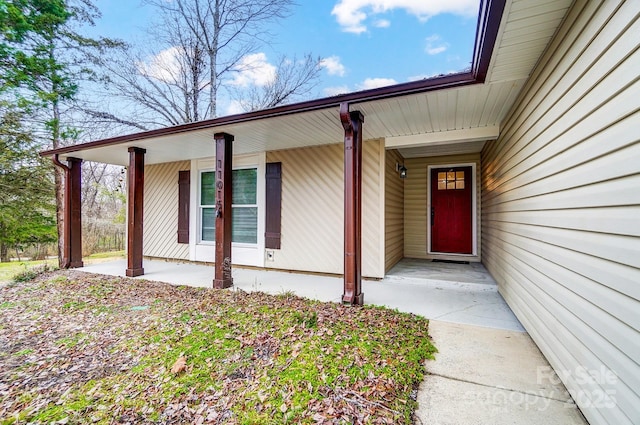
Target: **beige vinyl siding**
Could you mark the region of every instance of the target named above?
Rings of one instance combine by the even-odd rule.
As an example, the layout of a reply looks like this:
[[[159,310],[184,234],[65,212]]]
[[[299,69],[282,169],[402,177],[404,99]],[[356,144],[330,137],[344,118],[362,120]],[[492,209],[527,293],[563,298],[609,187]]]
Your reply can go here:
[[[640,424],[640,140],[640,50],[639,1],[581,1],[576,2],[502,127],[499,139],[486,145],[482,153],[482,234],[483,262],[498,282],[501,293],[559,375],[591,424]],[[595,380],[585,379],[584,370],[595,374]],[[613,378],[605,373],[609,370],[616,374]]]
[[[143,255],[152,257],[189,260],[189,244],[177,244],[178,214],[178,175],[180,170],[190,170],[190,161],[183,161],[151,165],[146,166],[144,180],[144,214],[143,237]],[[190,235],[191,239],[196,235]]]
[[[416,158],[407,158],[403,161],[408,170],[407,177],[404,182],[404,256],[410,258],[430,259],[437,258],[458,258],[460,257],[428,253],[428,227],[429,223],[427,191],[428,173],[428,167],[447,164],[476,163],[476,193],[479,193],[480,177],[480,153],[472,154]],[[476,256],[465,256],[466,261],[480,261],[480,246]],[[480,203],[478,198],[477,213],[478,211],[477,230],[478,237],[480,233],[479,217]]]
[[[266,267],[282,269],[343,274],[344,234],[344,207],[343,144],[334,144],[325,146],[267,152],[267,162],[282,162],[281,250],[274,250],[274,261],[265,263]],[[381,174],[381,160],[384,150],[383,141],[364,141],[362,186],[363,190],[362,213],[362,274],[369,277],[384,277],[383,239],[381,232],[383,216],[380,207],[384,189]]]
[[[389,270],[399,261],[404,257],[404,179],[399,178],[399,174],[396,168],[396,164],[404,164],[404,159],[397,150],[387,150],[385,157],[385,272]]]

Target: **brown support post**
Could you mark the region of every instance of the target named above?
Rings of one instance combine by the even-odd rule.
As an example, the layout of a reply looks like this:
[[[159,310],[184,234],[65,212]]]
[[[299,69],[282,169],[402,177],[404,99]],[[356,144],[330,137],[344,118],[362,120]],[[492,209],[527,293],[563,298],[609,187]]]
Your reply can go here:
[[[342,299],[343,303],[354,305],[363,305],[364,301],[363,294],[361,290],[361,222],[362,172],[362,125],[364,118],[360,111],[349,112],[349,103],[342,103],[340,107],[340,119],[345,131],[344,142],[344,233],[344,293]]]
[[[226,133],[216,133],[214,136],[216,144],[216,165],[215,169],[216,191],[216,210],[215,233],[215,276],[213,284],[213,288],[220,289],[227,288],[233,285],[231,269],[232,212],[232,143],[235,137]]]
[[[68,216],[66,233],[68,246],[68,267],[73,268],[83,267],[82,254],[82,235],[81,212],[81,187],[82,165],[82,159],[74,158],[67,158],[68,166],[69,170],[67,176],[65,195],[65,220]]]
[[[128,205],[127,264],[126,275],[130,277],[140,276],[144,274],[143,263],[143,201],[144,179],[144,157],[146,150],[141,148],[131,147],[128,149],[129,155],[128,180]]]
[[[82,160],[75,158],[67,158],[68,165],[61,163],[56,153],[52,159],[54,164],[64,170],[65,174],[64,180],[63,217],[63,232],[62,236],[63,242],[61,268],[83,267],[82,257],[81,214],[81,168]]]

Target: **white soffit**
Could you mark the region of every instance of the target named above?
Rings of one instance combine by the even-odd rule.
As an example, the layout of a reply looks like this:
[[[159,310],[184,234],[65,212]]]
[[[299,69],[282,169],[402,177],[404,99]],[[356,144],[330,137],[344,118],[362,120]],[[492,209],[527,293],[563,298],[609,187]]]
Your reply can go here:
[[[485,127],[468,129],[454,130],[440,132],[406,136],[390,137],[385,139],[385,147],[398,149],[400,148],[421,147],[441,145],[445,145],[458,142],[471,142],[493,140],[497,139],[499,135],[499,126],[493,126],[491,127]]]
[[[515,80],[526,78],[531,74],[535,66],[562,22],[574,0],[507,0],[505,10],[496,42],[486,80],[488,82]]]
[[[398,149],[401,155],[405,158],[432,157],[437,156],[477,153],[481,152],[486,142],[483,140],[481,141],[464,142],[447,144],[429,145],[420,147],[404,148]]]

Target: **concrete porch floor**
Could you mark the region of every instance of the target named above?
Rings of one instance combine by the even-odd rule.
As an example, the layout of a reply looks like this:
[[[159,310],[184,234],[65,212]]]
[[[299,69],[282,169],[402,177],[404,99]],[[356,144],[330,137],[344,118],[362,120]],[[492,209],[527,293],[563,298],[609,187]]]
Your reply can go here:
[[[481,263],[462,264],[434,263],[421,260],[404,259],[381,280],[362,280],[365,303],[385,306],[430,318],[429,331],[438,350],[435,361],[426,361],[427,374],[418,391],[417,400],[419,405],[415,415],[415,424],[453,425],[534,424],[582,425],[586,422],[563,385],[553,375],[550,366],[499,293],[496,283]],[[340,302],[343,289],[343,279],[338,277],[238,268],[233,268],[234,287],[247,291],[260,291],[275,294],[291,291],[303,297],[324,301]],[[154,260],[144,260],[145,275],[136,278],[211,288],[214,271],[212,266]],[[117,276],[124,276],[126,260],[87,265],[79,270]]]
[[[362,284],[365,303],[384,306],[420,315],[429,319],[523,332],[524,329],[497,290],[497,285],[483,266],[478,263],[469,265],[426,262],[422,260],[405,259],[398,263],[383,280],[363,280]],[[291,291],[300,296],[321,301],[340,302],[343,291],[343,281],[341,277],[253,269],[234,267],[232,271],[234,287],[246,291],[260,291],[275,294]],[[144,260],[145,274],[137,278],[200,287],[212,287],[214,271],[213,266],[189,263],[181,263],[158,260]],[[127,261],[119,260],[85,266],[82,271],[123,277]]]

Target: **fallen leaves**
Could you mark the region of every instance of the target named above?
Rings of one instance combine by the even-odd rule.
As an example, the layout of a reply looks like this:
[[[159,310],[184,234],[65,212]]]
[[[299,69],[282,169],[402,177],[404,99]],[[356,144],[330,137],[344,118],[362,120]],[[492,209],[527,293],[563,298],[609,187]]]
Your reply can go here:
[[[180,356],[175,362],[172,367],[171,369],[171,373],[175,375],[177,375],[185,371],[186,369],[186,362],[187,358],[184,356]]]
[[[338,304],[313,302],[296,297],[178,287],[149,281],[108,277],[61,270],[15,286],[0,288],[0,394],[0,424],[6,421],[20,423],[228,423],[411,423],[416,386],[423,377],[422,361],[432,352],[425,319],[379,308],[347,308]]]

